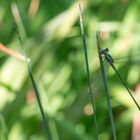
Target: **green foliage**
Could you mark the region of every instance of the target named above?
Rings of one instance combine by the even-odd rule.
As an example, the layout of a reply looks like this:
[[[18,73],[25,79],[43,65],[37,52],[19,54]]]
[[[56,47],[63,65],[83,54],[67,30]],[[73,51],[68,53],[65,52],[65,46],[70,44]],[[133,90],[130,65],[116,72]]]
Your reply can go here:
[[[7,1],[0,1],[0,42],[12,49],[22,52],[21,46],[15,28],[14,20],[17,23],[22,40],[23,47],[26,54],[31,60],[29,64],[40,94],[41,102],[48,120],[49,126],[53,140],[90,140],[95,139],[95,127],[93,124],[92,111],[90,101],[90,96],[88,96],[88,84],[85,66],[84,53],[80,29],[78,7],[79,2],[82,7],[85,26],[90,75],[96,108],[97,120],[99,127],[99,139],[104,140],[113,139],[112,134],[111,125],[109,117],[101,79],[97,48],[95,32],[96,30],[101,32],[101,44],[104,48],[108,47],[113,57],[119,57],[136,55],[122,60],[127,62],[116,65],[118,70],[127,84],[131,91],[135,92],[135,88],[140,80],[140,63],[134,64],[135,58],[140,62],[140,55],[138,55],[140,48],[140,41],[139,37],[140,33],[139,22],[139,0],[132,1],[124,0],[117,1],[109,0],[100,1],[102,0],[90,1],[85,0],[81,1],[74,1],[62,0],[54,1],[36,0],[35,4],[32,2],[35,0],[27,1],[16,0],[16,2],[10,1],[15,15],[12,17],[11,7]],[[46,140],[45,128],[36,99],[34,91],[30,82],[26,63],[4,53],[0,51],[0,114],[0,139],[5,140],[14,140],[18,139],[33,140]],[[133,101],[111,68],[106,69],[108,86],[110,94],[112,109],[115,121],[117,136],[118,140],[126,140],[130,139],[132,132],[134,116],[138,111]],[[16,4],[19,10],[19,17],[15,8]],[[137,96],[135,97],[139,100]]]

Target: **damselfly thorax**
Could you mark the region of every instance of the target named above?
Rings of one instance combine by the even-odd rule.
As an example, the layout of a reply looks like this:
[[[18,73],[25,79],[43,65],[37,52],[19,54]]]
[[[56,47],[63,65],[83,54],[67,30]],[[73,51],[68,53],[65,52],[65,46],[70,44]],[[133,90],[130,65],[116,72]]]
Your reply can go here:
[[[106,48],[100,51],[100,53],[103,61],[104,60],[106,59],[109,63],[114,63],[114,61],[112,57],[108,52],[110,51],[108,50],[110,49]]]

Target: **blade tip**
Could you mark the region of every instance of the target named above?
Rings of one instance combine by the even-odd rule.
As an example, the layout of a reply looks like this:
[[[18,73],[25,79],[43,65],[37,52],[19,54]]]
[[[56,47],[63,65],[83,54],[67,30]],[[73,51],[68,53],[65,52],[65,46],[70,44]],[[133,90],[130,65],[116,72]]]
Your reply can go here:
[[[82,20],[82,10],[80,2],[79,4],[79,12],[80,20]]]

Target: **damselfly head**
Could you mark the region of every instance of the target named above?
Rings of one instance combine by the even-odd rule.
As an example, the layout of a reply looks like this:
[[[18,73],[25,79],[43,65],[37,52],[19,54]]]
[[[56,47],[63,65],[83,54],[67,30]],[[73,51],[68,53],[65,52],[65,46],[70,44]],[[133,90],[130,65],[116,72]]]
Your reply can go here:
[[[104,49],[100,51],[101,54],[105,54],[110,50],[107,48]]]

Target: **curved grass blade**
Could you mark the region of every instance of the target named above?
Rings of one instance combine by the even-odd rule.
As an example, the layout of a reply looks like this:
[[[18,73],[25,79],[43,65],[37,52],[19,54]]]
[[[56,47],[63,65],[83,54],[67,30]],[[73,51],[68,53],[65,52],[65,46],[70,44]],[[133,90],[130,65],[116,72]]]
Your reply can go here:
[[[19,41],[22,47],[22,50],[24,54],[25,58],[26,62],[25,60],[26,63],[29,76],[30,80],[31,80],[32,86],[34,90],[36,97],[38,103],[42,118],[44,123],[47,136],[48,140],[52,140],[52,137],[51,132],[49,128],[48,121],[47,121],[43,107],[41,103],[41,101],[38,89],[36,85],[36,83],[34,79],[33,75],[28,63],[28,59],[25,53],[23,45],[21,36],[20,35],[18,26],[15,20],[14,21],[15,25],[15,29],[17,33]],[[14,16],[13,12],[12,15]]]
[[[114,64],[107,59],[106,58],[107,61],[111,66],[115,72],[122,83],[126,89],[133,100],[140,112],[140,107],[133,95],[124,81],[116,68]]]
[[[90,100],[91,100],[92,107],[94,112],[93,117],[96,130],[96,140],[100,139],[99,138],[98,133],[99,135],[98,125],[96,117],[96,114],[95,107],[93,99],[95,99],[93,97],[91,85],[90,75],[89,68],[88,60],[87,51],[86,42],[84,30],[83,20],[82,16],[81,7],[79,3],[79,7],[80,19],[80,25],[82,37],[84,49],[85,60],[86,66],[87,75],[89,87]]]
[[[106,98],[108,109],[110,119],[113,133],[114,140],[117,140],[116,132],[114,120],[112,111],[111,106],[109,94],[107,83],[105,71],[102,59],[101,52],[100,54],[101,48],[99,43],[99,39],[97,31],[96,33],[97,45],[98,51],[98,55],[100,63],[102,77],[104,89],[105,91]]]

